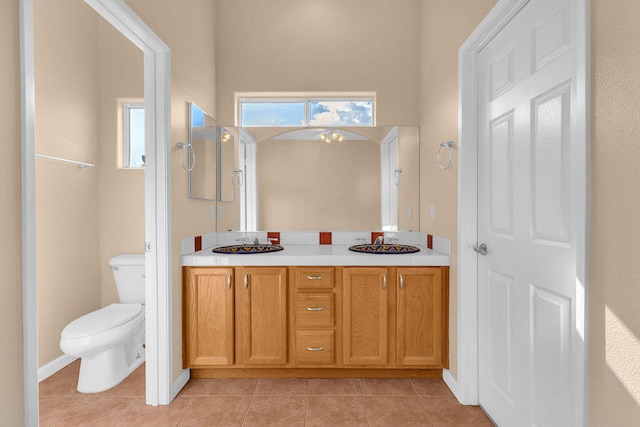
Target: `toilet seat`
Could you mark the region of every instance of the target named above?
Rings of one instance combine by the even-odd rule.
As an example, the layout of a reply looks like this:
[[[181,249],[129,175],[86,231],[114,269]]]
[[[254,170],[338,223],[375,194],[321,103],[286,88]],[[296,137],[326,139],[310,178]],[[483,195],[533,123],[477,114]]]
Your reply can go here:
[[[61,334],[61,338],[79,338],[93,335],[113,329],[124,324],[141,315],[143,312],[142,304],[136,303],[127,303],[125,304],[113,304],[87,314],[74,320],[65,327]]]

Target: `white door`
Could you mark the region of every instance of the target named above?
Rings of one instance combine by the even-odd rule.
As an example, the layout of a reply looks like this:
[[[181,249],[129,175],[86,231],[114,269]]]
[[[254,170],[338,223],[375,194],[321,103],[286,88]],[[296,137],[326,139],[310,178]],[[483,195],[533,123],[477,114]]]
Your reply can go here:
[[[571,426],[576,408],[573,393],[575,380],[572,362],[577,353],[574,340],[576,312],[576,241],[578,233],[571,221],[572,189],[571,170],[580,159],[575,133],[576,79],[575,75],[573,1],[531,0],[482,50],[479,55],[478,242],[487,246],[487,253],[478,255],[478,326],[479,402],[499,426]]]

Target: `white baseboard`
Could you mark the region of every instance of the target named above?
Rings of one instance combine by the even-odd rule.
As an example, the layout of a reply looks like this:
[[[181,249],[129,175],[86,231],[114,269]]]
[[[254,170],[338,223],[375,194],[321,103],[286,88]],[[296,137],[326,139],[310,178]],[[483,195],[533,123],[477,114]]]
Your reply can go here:
[[[190,369],[185,369],[179,376],[171,385],[170,390],[170,401],[174,401],[173,400],[187,383],[190,378]]]
[[[41,367],[38,370],[38,382],[41,382],[67,366],[79,358],[71,356],[64,354],[63,355]]]
[[[456,379],[452,376],[451,372],[447,369],[443,369],[443,380],[445,383],[450,389],[458,401],[460,401],[461,400],[458,394],[458,384]]]

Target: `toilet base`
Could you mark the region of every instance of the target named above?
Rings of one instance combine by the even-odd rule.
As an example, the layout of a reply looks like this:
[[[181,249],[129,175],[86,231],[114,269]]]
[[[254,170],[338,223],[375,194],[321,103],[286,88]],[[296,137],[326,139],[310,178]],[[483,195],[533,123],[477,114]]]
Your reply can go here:
[[[91,358],[85,357],[81,358],[81,362],[77,388],[80,393],[96,393],[108,390],[119,384],[145,361],[145,350],[141,346],[135,351],[133,356],[125,351],[127,346],[123,344],[110,348]]]

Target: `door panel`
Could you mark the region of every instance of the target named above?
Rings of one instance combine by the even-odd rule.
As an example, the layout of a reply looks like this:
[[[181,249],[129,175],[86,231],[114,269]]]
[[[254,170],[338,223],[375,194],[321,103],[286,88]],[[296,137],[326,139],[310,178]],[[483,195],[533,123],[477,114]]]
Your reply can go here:
[[[531,215],[532,221],[533,239],[559,243],[569,243],[569,169],[570,89],[569,84],[563,84],[532,101],[533,116],[532,129],[532,166],[533,206]]]
[[[571,332],[575,303],[575,277],[576,265],[575,234],[571,229],[571,186],[572,120],[576,97],[575,68],[573,64],[572,1],[532,0],[480,51],[479,59],[478,242],[487,244],[488,254],[478,257],[478,314],[479,396],[481,404],[498,425],[511,426],[537,425],[552,426],[570,425],[572,412],[571,389]]]
[[[489,146],[491,163],[489,168],[490,178],[490,213],[491,231],[495,234],[500,234],[510,237],[513,233],[513,171],[512,167],[513,157],[513,143],[514,111],[511,110],[491,123]]]
[[[571,407],[570,370],[571,326],[571,300],[564,296],[553,293],[532,284],[530,286],[532,335],[531,339],[532,361],[532,372],[543,372],[545,375],[532,375],[533,398],[532,407],[532,424],[543,426],[550,425],[570,425],[571,416],[566,409]]]
[[[489,339],[489,347],[490,373],[491,385],[509,401],[513,401],[513,390],[514,380],[513,365],[514,343],[511,337],[512,330],[511,296],[511,289],[514,279],[493,271],[489,271],[488,287]]]

